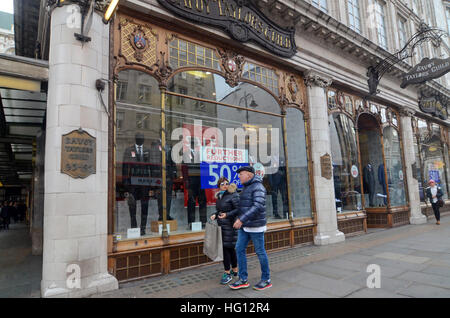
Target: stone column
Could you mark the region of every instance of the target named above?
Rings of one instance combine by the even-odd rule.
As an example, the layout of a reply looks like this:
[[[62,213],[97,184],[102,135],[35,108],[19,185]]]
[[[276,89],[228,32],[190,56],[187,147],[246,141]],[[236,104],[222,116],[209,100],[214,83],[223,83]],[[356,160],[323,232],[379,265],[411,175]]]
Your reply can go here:
[[[421,163],[416,162],[416,157],[414,145],[414,136],[411,121],[411,117],[414,113],[414,111],[403,108],[400,112],[401,129],[402,139],[402,149],[403,147],[406,174],[406,178],[408,191],[409,203],[411,211],[410,222],[412,224],[423,224],[427,222],[426,216],[422,214],[420,204],[420,198],[418,180],[413,177],[413,171],[412,166],[415,162],[417,166]]]
[[[109,25],[103,24],[101,16],[95,12],[89,34],[91,41],[83,44],[74,38],[74,33],[80,33],[80,11],[78,5],[72,4],[54,8],[51,12],[51,24],[46,139],[45,160],[44,244],[43,255],[43,270],[41,286],[42,297],[81,297],[118,288],[118,280],[107,272],[107,236],[108,160],[108,116],[103,108],[95,84],[97,79],[107,79],[109,66]],[[61,151],[62,135],[81,128],[96,138],[96,173],[84,178],[75,179],[61,172]],[[107,87],[102,95],[107,105]]]
[[[313,174],[315,198],[315,203],[317,215],[317,234],[314,238],[315,245],[324,245],[341,242],[345,240],[345,235],[337,229],[337,217],[335,203],[334,184],[332,175],[329,179],[322,176],[321,169],[321,157],[327,154],[331,155],[331,149],[328,119],[328,111],[326,93],[326,89],[332,82],[330,77],[310,69],[305,75],[305,83],[307,87],[310,118],[311,147],[313,167]]]

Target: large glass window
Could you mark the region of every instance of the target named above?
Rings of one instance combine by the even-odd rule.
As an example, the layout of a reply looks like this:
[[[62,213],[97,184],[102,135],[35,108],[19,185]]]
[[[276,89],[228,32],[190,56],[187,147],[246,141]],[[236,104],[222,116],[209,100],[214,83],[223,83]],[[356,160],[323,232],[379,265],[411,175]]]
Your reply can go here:
[[[390,126],[388,126],[383,129],[383,138],[387,178],[388,184],[390,205],[393,207],[406,205],[406,201],[404,180],[403,167],[401,153],[400,142],[397,130]],[[380,183],[385,183],[385,172],[380,170],[378,173],[378,179]]]
[[[424,178],[424,186],[428,187],[427,183],[431,179],[435,180],[438,185],[442,187],[445,199],[448,199],[447,186],[447,180],[446,167],[444,153],[444,148],[442,145],[440,135],[440,129],[438,125],[432,125],[430,130],[428,130],[428,126],[426,122],[422,120],[418,120],[418,125],[420,137],[420,144]]]
[[[139,71],[127,70],[119,73],[119,85],[116,98],[116,202],[114,218],[114,234],[118,240],[157,236],[162,235],[163,205],[164,198],[162,187],[165,180],[166,187],[166,216],[169,235],[189,232],[202,231],[209,216],[217,211],[215,205],[218,179],[223,175],[238,186],[238,193],[242,187],[235,170],[244,165],[252,165],[260,176],[267,191],[266,210],[269,223],[289,219],[289,194],[287,180],[285,149],[291,148],[290,180],[296,185],[290,193],[293,217],[311,217],[309,181],[306,148],[305,127],[301,111],[290,109],[286,120],[288,144],[292,147],[284,147],[283,117],[276,99],[264,89],[249,83],[241,83],[235,87],[230,87],[222,76],[204,71],[186,71],[172,77],[162,102],[158,83],[153,77]],[[166,141],[165,148],[161,140],[161,105],[164,101]],[[162,157],[164,151],[166,159],[166,179],[163,180]]]
[[[167,214],[177,222],[177,233],[201,230],[208,217],[215,212],[215,196],[219,177],[224,176],[241,187],[236,171],[239,166],[251,164],[262,178],[267,191],[266,211],[269,222],[290,218],[282,124],[282,118],[279,105],[273,96],[261,88],[249,83],[241,83],[235,87],[230,87],[221,76],[204,71],[186,71],[184,77],[187,79],[181,82],[179,76],[175,76],[169,83],[165,108],[166,112],[167,148],[171,155],[171,167],[168,162],[167,171],[173,171],[171,183],[173,187],[167,187],[167,196],[172,198],[170,209],[168,204]],[[294,206],[299,206],[293,216],[310,216],[310,209],[305,202],[301,204],[294,200]],[[170,92],[178,93],[180,84],[187,88],[187,96],[171,95]],[[304,144],[302,149],[298,150],[300,154],[306,155],[306,148]],[[301,197],[301,201],[310,201],[308,188],[307,198]],[[202,78],[202,85],[198,85],[196,78]],[[226,153],[234,155],[227,158],[220,155]],[[306,160],[299,164],[304,168]]]
[[[152,232],[149,227],[151,221],[156,221],[162,214],[162,207],[158,204],[161,191],[160,181],[161,169],[160,136],[161,122],[160,107],[160,94],[157,81],[152,77],[144,73],[132,70],[119,72],[119,82],[116,99],[117,124],[116,129],[116,203],[114,216],[115,234],[117,239],[137,238],[141,235],[158,235],[158,231]]]
[[[380,46],[387,50],[388,48],[387,40],[386,25],[385,20],[386,22],[385,13],[385,4],[383,1],[379,0],[372,0],[374,1],[375,11],[375,18],[376,28],[378,43]]]
[[[359,0],[347,0],[348,11],[349,27],[355,31],[359,33],[361,33],[361,24],[360,13]]]
[[[306,139],[304,119],[303,114],[300,110],[293,108],[288,108],[286,116],[287,140],[287,147],[289,163],[290,193],[290,198],[291,206],[294,218],[311,217],[311,206],[309,180],[308,167],[306,148]]]
[[[312,5],[317,8],[325,12],[326,13],[328,13],[327,2],[327,0],[312,0]]]
[[[331,149],[333,169],[336,208],[338,213],[349,211],[362,210],[360,178],[360,168],[358,162],[358,155],[356,139],[356,133],[354,125],[351,119],[344,114],[335,113],[329,117],[331,144]]]
[[[384,171],[380,131],[380,128],[378,123],[374,117],[368,114],[363,114],[359,116],[358,122],[359,142],[361,160],[363,185],[365,200],[365,208],[387,206],[387,194],[386,183],[377,176],[382,176]]]

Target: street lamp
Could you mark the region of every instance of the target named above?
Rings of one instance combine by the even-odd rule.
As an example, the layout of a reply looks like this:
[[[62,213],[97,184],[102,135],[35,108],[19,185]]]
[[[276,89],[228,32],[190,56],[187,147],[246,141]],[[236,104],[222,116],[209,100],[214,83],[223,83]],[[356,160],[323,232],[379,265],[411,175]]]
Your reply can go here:
[[[255,108],[259,106],[255,101],[254,96],[250,93],[246,93],[244,90],[244,96],[240,98],[239,103],[240,106],[242,103],[242,101],[245,101],[245,107],[246,109],[250,106],[252,108]],[[247,123],[249,122],[248,111],[248,109],[246,112],[246,117]],[[250,105],[249,106],[248,103],[247,101],[249,96],[251,99]]]

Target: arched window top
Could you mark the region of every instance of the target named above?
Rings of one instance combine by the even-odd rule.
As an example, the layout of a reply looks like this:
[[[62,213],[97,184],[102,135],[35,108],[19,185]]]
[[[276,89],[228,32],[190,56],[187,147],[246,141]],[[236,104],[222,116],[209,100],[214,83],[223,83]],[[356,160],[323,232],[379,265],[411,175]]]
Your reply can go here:
[[[119,103],[125,103],[143,105],[149,105],[158,106],[160,102],[159,82],[152,76],[146,73],[140,71],[129,69],[119,71],[118,75],[116,95],[116,101]]]
[[[222,103],[237,106],[251,110],[268,112],[276,114],[281,114],[281,110],[277,100],[269,92],[258,86],[245,82],[240,82],[237,86],[233,87],[227,84],[225,80],[222,76],[208,71],[194,70],[176,73],[171,79],[168,84],[168,91],[174,93],[179,94],[196,99]]]

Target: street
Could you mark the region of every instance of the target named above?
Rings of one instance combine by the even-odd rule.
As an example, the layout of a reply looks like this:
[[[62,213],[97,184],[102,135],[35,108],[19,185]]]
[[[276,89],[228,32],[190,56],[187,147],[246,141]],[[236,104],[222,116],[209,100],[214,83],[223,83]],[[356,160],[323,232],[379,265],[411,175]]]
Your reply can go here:
[[[435,218],[429,218],[427,224],[419,225],[410,225],[389,229],[370,229],[366,235],[347,238],[345,242],[326,246],[305,246],[269,253],[269,257],[273,287],[263,291],[256,291],[251,288],[232,291],[229,287],[218,284],[224,269],[220,263],[153,278],[121,284],[119,290],[92,296],[98,297],[143,298],[292,298],[341,298],[345,297],[362,298],[446,298],[450,296],[450,217],[442,216],[441,225],[435,225]],[[252,286],[259,281],[260,270],[257,258],[254,254],[248,259],[249,279]]]

